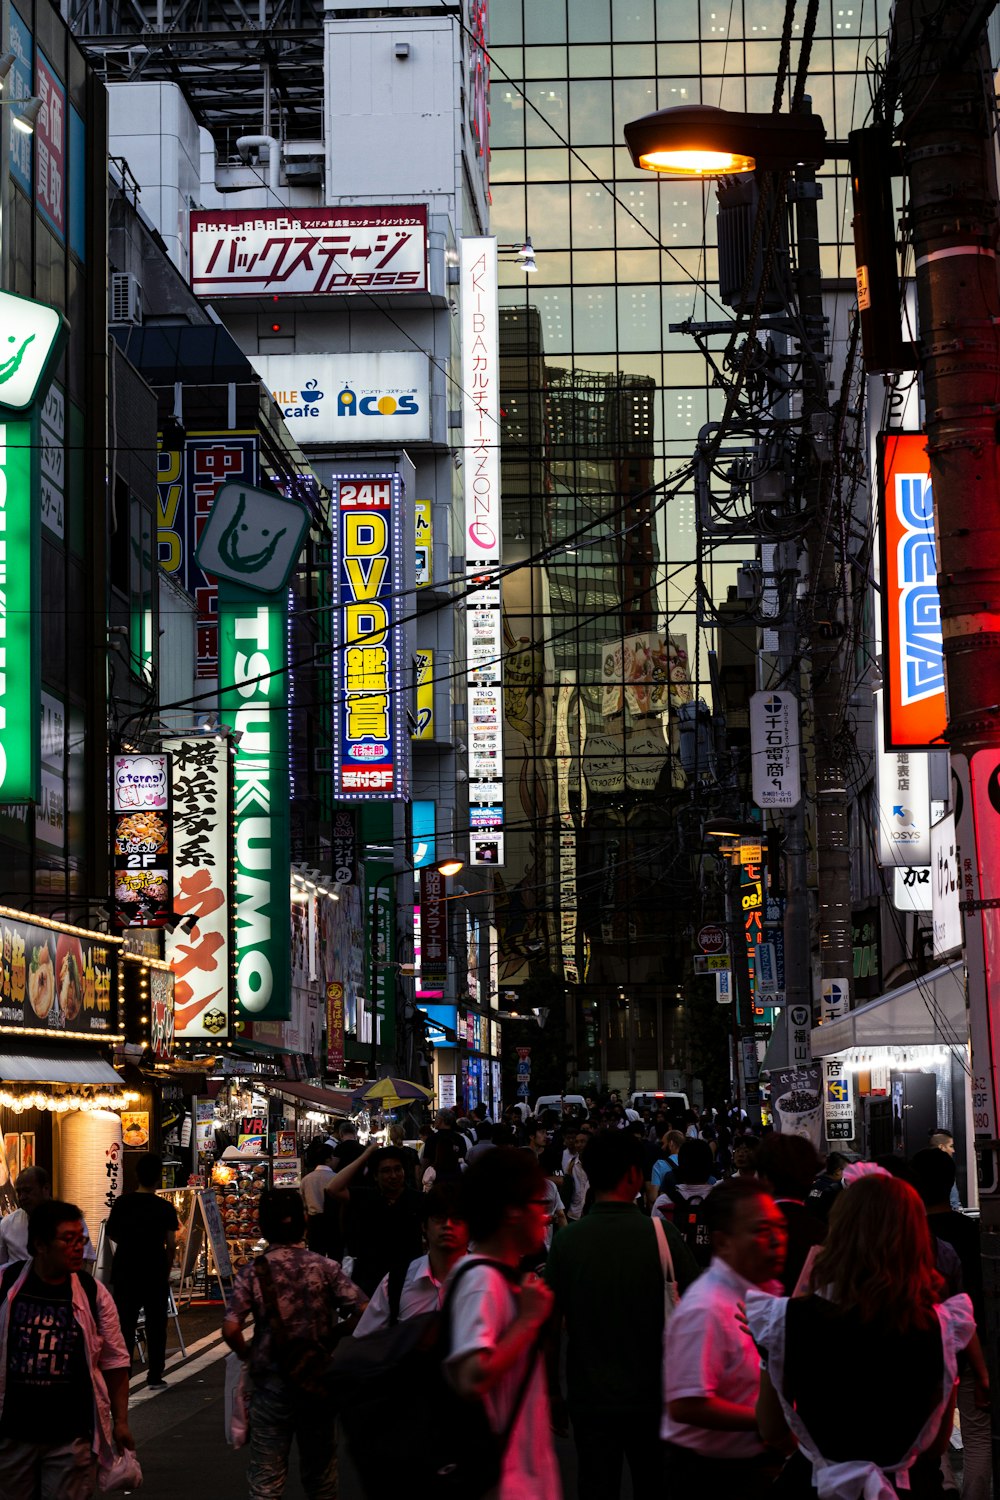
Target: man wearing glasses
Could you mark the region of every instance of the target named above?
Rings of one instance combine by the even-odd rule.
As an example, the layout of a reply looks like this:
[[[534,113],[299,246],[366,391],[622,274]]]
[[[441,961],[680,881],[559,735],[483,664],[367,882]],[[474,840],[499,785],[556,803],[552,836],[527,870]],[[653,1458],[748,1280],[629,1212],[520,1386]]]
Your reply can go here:
[[[32,1210],[28,1230],[29,1260],[6,1269],[0,1281],[0,1494],[7,1500],[34,1500],[36,1494],[58,1496],[60,1500],[89,1500],[95,1483],[97,1462],[108,1468],[114,1456],[114,1446],[135,1448],[128,1422],[129,1361],[111,1294],[91,1277],[81,1277],[85,1235],[79,1207],[49,1198]]]

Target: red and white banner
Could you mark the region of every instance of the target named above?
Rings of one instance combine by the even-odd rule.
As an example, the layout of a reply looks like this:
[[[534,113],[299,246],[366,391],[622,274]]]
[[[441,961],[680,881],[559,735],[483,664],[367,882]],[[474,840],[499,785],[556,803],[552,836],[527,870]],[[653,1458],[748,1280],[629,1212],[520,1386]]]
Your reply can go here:
[[[246,209],[196,211],[191,214],[191,286],[197,295],[207,297],[288,296],[426,291],[427,287],[427,209],[425,204],[395,206],[349,206],[265,211]]]

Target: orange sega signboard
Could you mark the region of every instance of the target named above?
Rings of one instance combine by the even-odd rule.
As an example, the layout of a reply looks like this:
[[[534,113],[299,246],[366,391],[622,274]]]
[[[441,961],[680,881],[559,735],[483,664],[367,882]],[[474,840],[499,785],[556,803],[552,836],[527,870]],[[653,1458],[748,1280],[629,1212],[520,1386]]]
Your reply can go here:
[[[885,748],[890,751],[941,748],[947,719],[940,602],[938,588],[932,488],[925,433],[890,431],[880,434],[878,441],[881,510],[883,642],[885,681]]]

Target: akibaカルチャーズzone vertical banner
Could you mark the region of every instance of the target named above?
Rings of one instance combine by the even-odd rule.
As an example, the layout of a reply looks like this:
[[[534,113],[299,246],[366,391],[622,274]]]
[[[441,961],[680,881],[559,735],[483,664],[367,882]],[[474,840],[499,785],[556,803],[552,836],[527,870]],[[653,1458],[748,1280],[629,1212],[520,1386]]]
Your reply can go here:
[[[38,496],[38,441],[36,417],[4,421],[0,411],[0,804],[38,802],[40,771],[40,536]]]
[[[287,591],[266,594],[220,579],[218,585],[220,696],[221,718],[238,736],[234,766],[235,876],[235,988],[239,1014],[248,1019],[276,1021],[290,1019],[290,802],[287,679]]]

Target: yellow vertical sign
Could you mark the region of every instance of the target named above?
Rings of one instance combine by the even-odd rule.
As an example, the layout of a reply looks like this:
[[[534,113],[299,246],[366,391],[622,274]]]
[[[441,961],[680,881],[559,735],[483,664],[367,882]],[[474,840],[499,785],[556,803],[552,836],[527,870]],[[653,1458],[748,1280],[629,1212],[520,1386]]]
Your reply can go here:
[[[433,546],[432,501],[418,499],[414,501],[416,557],[416,587],[428,587],[433,582]]]
[[[412,739],[432,740],[435,736],[434,709],[434,677],[433,666],[434,654],[433,650],[420,648],[415,653],[416,714],[417,724],[411,736]]]

